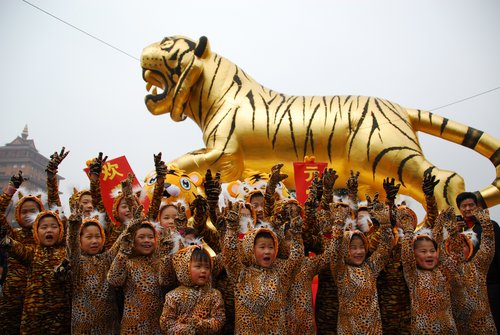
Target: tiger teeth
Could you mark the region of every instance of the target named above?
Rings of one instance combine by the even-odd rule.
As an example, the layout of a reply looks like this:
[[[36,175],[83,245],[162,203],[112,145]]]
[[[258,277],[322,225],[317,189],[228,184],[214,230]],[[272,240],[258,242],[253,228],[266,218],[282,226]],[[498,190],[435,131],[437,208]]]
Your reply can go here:
[[[157,95],[157,89],[155,86],[152,91],[152,95],[155,95],[153,96]]]
[[[152,84],[148,82],[146,85],[146,90],[149,91],[151,89],[152,85]]]

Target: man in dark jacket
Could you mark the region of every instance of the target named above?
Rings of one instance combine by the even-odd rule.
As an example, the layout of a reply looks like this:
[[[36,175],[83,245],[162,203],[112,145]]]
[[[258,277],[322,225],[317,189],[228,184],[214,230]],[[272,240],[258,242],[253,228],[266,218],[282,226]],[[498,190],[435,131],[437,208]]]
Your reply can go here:
[[[500,334],[500,227],[496,222],[492,220],[495,237],[495,249],[494,256],[487,275],[487,287],[490,306],[497,330],[498,334]],[[471,229],[477,234],[479,242],[474,253],[476,252],[479,247],[481,239],[482,228],[480,223],[473,214],[473,212],[477,207],[477,198],[474,193],[464,192],[457,195],[456,202],[462,215],[457,220],[463,231],[464,230]]]

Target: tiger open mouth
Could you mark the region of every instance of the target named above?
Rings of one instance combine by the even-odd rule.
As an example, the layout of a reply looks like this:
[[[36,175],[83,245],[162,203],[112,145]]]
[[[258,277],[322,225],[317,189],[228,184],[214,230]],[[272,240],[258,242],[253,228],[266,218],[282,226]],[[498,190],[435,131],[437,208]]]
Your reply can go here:
[[[149,93],[151,90],[151,94],[146,95],[145,99],[146,103],[149,101],[156,102],[154,103],[164,100],[167,94],[168,90],[168,85],[166,80],[162,73],[158,71],[146,69],[143,69],[143,78],[146,82],[146,89]]]

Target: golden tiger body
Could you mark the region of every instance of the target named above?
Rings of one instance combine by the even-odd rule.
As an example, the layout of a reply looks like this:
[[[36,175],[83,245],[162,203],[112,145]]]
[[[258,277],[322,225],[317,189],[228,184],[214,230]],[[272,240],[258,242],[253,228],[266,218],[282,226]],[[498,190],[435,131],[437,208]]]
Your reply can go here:
[[[457,194],[465,189],[463,179],[454,172],[440,170],[425,159],[415,131],[422,131],[472,148],[490,159],[497,169],[497,180],[479,193],[480,200],[490,206],[500,203],[499,180],[499,141],[480,131],[427,112],[405,108],[384,99],[360,96],[288,96],[263,87],[230,61],[210,51],[207,39],[203,36],[197,43],[187,38],[175,36],[144,48],[141,60],[143,75],[149,89],[154,85],[153,94],[146,96],[146,105],[153,115],[169,113],[174,121],[182,121],[188,116],[201,128],[206,148],[189,153],[171,162],[185,170],[204,173],[207,168],[220,171],[224,181],[240,179],[247,168],[267,172],[277,162],[286,163],[282,171],[293,177],[292,161],[302,161],[305,156],[315,156],[317,161],[327,161],[340,175],[339,183],[343,185],[350,169],[360,171],[360,193],[379,191],[383,195],[382,182],[386,176],[396,177],[403,186],[402,192],[422,202],[421,182],[425,171],[432,171],[441,181],[436,189],[439,209],[453,204]],[[156,87],[164,90],[158,95]],[[293,183],[292,177],[287,182]]]

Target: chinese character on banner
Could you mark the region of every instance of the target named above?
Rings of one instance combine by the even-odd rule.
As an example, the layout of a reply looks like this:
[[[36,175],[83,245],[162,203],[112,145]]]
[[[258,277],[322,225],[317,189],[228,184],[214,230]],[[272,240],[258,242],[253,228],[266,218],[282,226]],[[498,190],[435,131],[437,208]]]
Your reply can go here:
[[[133,186],[132,184],[133,190],[142,188],[140,183],[129,164],[125,156],[120,156],[120,157],[106,161],[103,165],[100,177],[100,184],[102,200],[109,218],[114,221],[112,213],[113,199],[113,194],[117,194],[121,189],[121,182],[126,179],[129,173],[134,174]],[[144,197],[140,199],[145,211],[147,211],[150,202],[148,197]],[[87,166],[84,170],[87,175],[89,174],[89,169]]]
[[[308,189],[311,184],[314,177],[314,173],[317,171],[320,177],[327,166],[327,163],[323,162],[293,162],[294,170],[296,193],[296,197],[297,201],[303,205],[307,199],[307,193]]]

